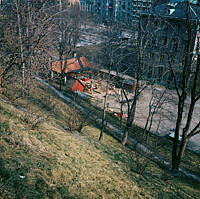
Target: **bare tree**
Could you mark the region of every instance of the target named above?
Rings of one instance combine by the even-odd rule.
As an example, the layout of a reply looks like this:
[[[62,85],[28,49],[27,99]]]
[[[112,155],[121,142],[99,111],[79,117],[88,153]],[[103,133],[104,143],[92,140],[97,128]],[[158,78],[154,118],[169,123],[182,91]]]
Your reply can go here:
[[[196,56],[193,55],[193,46],[192,42],[194,41],[197,31],[198,24],[196,20],[191,19],[190,12],[190,4],[188,1],[186,4],[186,16],[185,25],[187,33],[187,40],[185,49],[185,53],[182,67],[180,67],[181,79],[177,79],[176,72],[174,69],[172,60],[169,57],[169,66],[173,77],[174,85],[178,98],[178,108],[177,106],[178,112],[176,122],[175,136],[174,137],[172,152],[172,171],[178,171],[180,164],[186,148],[188,142],[190,138],[200,133],[200,120],[196,117],[197,121],[194,125],[193,116],[194,110],[196,105],[200,98],[200,93],[198,92],[198,88],[200,68],[199,41],[199,37],[197,42],[197,46],[195,50],[196,52]],[[186,122],[184,126],[182,130],[181,125],[183,125],[183,115],[184,111],[187,111]],[[185,110],[185,104],[189,98],[189,109]],[[182,132],[182,138],[179,145],[179,137]],[[192,61],[192,57],[193,59],[193,64]]]
[[[159,91],[153,86],[151,86],[151,92],[152,90],[151,97],[151,98],[149,102],[149,109],[147,118],[144,129],[143,130],[143,136],[146,135],[146,141],[148,142],[149,133],[150,133],[152,126],[154,118],[154,116],[160,112],[165,104],[168,100],[169,96],[165,96],[167,89],[166,89],[163,91]],[[157,131],[158,131],[160,124],[162,116],[162,113],[160,113],[160,116],[157,128],[156,132]]]
[[[115,60],[114,57],[114,51],[116,51],[116,47],[114,43],[113,43],[116,38],[116,37],[113,33],[113,29],[108,29],[106,32],[106,36],[108,37],[108,41],[106,41],[105,46],[103,54],[106,54],[107,58],[106,61],[107,59],[108,76],[106,78],[106,89],[104,99],[103,109],[102,120],[101,129],[99,139],[99,141],[101,141],[103,137],[103,133],[106,121],[106,114],[107,104],[108,96],[109,86],[111,82],[111,69],[113,68]]]
[[[149,84],[144,84],[140,85],[140,80],[138,76],[136,83],[135,84],[135,88],[133,97],[130,99],[129,99],[125,90],[123,88],[123,93],[125,97],[127,106],[128,107],[127,116],[126,124],[124,130],[122,138],[122,144],[125,145],[127,141],[128,137],[128,133],[130,129],[131,128],[135,118],[136,110],[137,103],[138,99],[143,91],[148,85]]]
[[[47,36],[51,26],[49,18],[50,12],[43,9],[43,5],[44,7],[48,1],[43,1],[36,4],[32,1],[23,1],[17,0],[10,3],[5,5],[5,6],[1,11],[3,16],[1,20],[2,30],[1,38],[2,44],[0,48],[1,61],[1,72],[0,76],[1,80],[1,86],[6,86],[10,83],[19,87],[18,83],[21,82],[23,93],[27,91],[31,85],[30,80],[34,78],[34,75],[40,71],[44,70],[48,58],[47,55],[48,44],[47,40]]]
[[[123,44],[119,37],[122,31],[122,28],[120,24],[118,23],[113,22],[113,24],[109,27],[107,29],[104,33],[104,34],[107,38],[106,42],[105,40],[103,51],[102,54],[104,58],[104,63],[102,64],[105,64],[107,69],[106,81],[106,85],[105,92],[103,108],[102,121],[101,130],[99,138],[99,141],[101,141],[103,137],[103,132],[106,122],[107,100],[108,102],[109,89],[111,85],[112,84],[116,84],[117,79],[119,79],[118,76],[119,65],[121,64],[123,59],[124,59],[124,55],[122,55],[120,54],[121,48]],[[111,75],[111,71],[114,70],[115,70],[116,74],[115,75]]]
[[[58,14],[59,13],[58,18],[54,20],[55,24],[54,28],[55,28],[53,36],[55,37],[54,44],[52,44],[56,47],[55,50],[57,51],[60,63],[60,85],[60,90],[62,89],[63,81],[65,75],[65,71],[67,66],[67,62],[65,60],[71,57],[73,53],[76,49],[76,46],[79,40],[80,36],[80,9],[79,4],[73,4],[70,6],[66,5],[65,6],[61,0],[59,2]]]
[[[141,81],[144,74],[143,73],[143,60],[145,56],[145,50],[149,41],[147,39],[150,33],[149,34],[149,30],[147,31],[142,30],[143,27],[140,21],[139,26],[139,28],[138,33],[136,38],[134,35],[132,42],[132,47],[136,49],[137,54],[136,55],[136,61],[135,65],[132,66],[132,74],[133,74],[135,78],[135,82],[134,93],[132,99],[128,99],[127,95],[125,91],[123,91],[123,93],[126,99],[128,108],[127,120],[126,121],[126,126],[125,126],[122,138],[122,144],[125,145],[127,141],[128,137],[128,132],[130,128],[131,128],[135,118],[135,116],[137,104],[138,99],[143,91],[148,87],[149,83],[148,81],[144,82],[145,81]]]
[[[151,30],[155,33],[155,37],[152,37],[152,40],[151,50],[152,51],[156,48],[157,52],[153,52],[149,55],[153,57],[153,54],[158,53],[160,57],[159,63],[163,62],[164,67],[162,68],[157,64],[150,65],[152,69],[152,73],[149,69],[150,76],[154,75],[155,78],[156,74],[156,70],[157,68],[161,70],[161,74],[166,74],[161,76],[166,81],[161,83],[169,84],[167,86],[175,89],[177,95],[178,101],[175,135],[173,143],[172,156],[172,170],[177,171],[180,165],[181,160],[183,156],[185,149],[190,138],[200,132],[200,122],[198,118],[196,118],[196,123],[193,118],[194,114],[194,109],[200,98],[198,90],[199,76],[199,48],[198,44],[196,49],[196,55],[195,59],[193,54],[194,48],[194,43],[199,23],[198,14],[195,13],[195,9],[191,8],[189,1],[182,3],[183,13],[186,16],[181,19],[183,20],[176,22],[179,24],[176,24],[166,17],[162,17],[150,16],[152,19],[152,27],[148,27],[148,17],[145,26]],[[170,28],[172,39],[167,38],[166,32],[168,33]],[[186,122],[184,125],[184,112],[186,112]],[[181,26],[181,31],[178,32],[176,27]],[[187,110],[186,104],[189,100],[189,107]],[[183,135],[179,145],[180,135]],[[151,41],[148,37],[144,39],[148,41]],[[167,58],[168,62],[162,61]],[[153,80],[157,81],[157,77]],[[182,49],[179,48],[180,44]],[[153,31],[153,27],[155,30],[157,31]],[[160,24],[163,26],[158,26]],[[158,76],[158,80],[160,79]]]

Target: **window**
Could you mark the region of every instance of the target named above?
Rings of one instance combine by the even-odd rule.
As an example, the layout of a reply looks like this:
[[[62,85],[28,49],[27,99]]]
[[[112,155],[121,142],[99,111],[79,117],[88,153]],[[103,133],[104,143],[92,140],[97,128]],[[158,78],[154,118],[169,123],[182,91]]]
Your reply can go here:
[[[165,26],[165,30],[166,32],[169,31],[169,25],[167,23]]]
[[[151,53],[150,56],[150,58],[153,62],[155,58],[155,53]]]
[[[154,23],[155,28],[157,28],[158,24],[157,19]]]
[[[176,25],[177,33],[180,33],[181,28],[180,24],[178,24]]]
[[[158,75],[162,75],[163,73],[163,67],[159,67],[158,70]]]
[[[185,64],[185,59],[182,59],[182,66],[186,65]]]
[[[199,52],[200,52],[200,36],[197,36],[196,45],[196,49],[195,50]]]
[[[157,79],[159,82],[162,81],[163,77],[163,67],[158,67],[157,74]]]
[[[140,64],[141,70],[144,70],[144,63],[142,63]]]
[[[142,42],[145,47],[147,44],[147,40],[144,36],[142,39]]]
[[[167,37],[163,37],[163,45],[166,46],[167,46]]]
[[[153,74],[153,68],[151,64],[150,63],[148,70],[148,77],[151,78]]]
[[[160,55],[160,62],[159,60],[160,64],[164,62],[164,55]]]
[[[178,39],[176,38],[175,37],[172,41],[172,47],[174,51],[177,51],[178,47]]]
[[[152,40],[152,45],[155,46],[156,44],[156,39],[154,37]]]
[[[183,43],[184,47],[183,45],[184,51],[185,53],[187,50],[187,40],[184,40]]]

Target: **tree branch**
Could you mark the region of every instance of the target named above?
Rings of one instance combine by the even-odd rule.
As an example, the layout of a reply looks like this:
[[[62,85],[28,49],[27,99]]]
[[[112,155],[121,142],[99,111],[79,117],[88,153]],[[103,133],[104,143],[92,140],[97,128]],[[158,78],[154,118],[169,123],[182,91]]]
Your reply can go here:
[[[171,64],[172,60],[169,59],[169,54],[168,56],[168,61],[170,69],[171,73],[172,71],[173,81],[174,79],[174,84],[178,97],[180,97],[181,96],[179,91],[176,79],[173,68],[172,67],[172,62]]]
[[[197,129],[200,128],[200,120],[197,125],[195,127],[187,136],[188,139],[189,137],[189,139],[193,136],[199,133],[200,131],[200,130]],[[197,130],[199,131],[196,131]]]

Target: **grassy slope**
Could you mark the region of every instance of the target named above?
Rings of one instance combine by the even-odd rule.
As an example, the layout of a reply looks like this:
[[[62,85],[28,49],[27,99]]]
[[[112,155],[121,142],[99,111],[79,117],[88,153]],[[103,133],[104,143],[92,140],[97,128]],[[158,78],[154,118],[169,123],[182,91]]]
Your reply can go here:
[[[90,124],[84,128],[81,134],[76,132],[69,132],[62,128],[67,126],[66,120],[69,116],[69,108],[71,113],[74,111],[71,107],[55,96],[44,87],[39,85],[37,90],[32,92],[32,96],[24,100],[19,100],[15,103],[21,104],[17,107],[0,101],[0,149],[1,153],[0,162],[0,197],[5,198],[78,198],[88,199],[103,198],[107,199],[111,198],[115,199],[142,198],[197,198],[200,194],[200,185],[186,179],[169,179],[167,175],[159,168],[155,164],[144,158],[139,156],[123,147],[110,136],[105,136],[102,143],[97,142],[99,130]],[[32,112],[45,118],[43,122],[36,128],[32,128],[29,116],[30,115],[19,109],[23,106]],[[147,162],[147,166],[144,175],[138,175],[137,170]]]

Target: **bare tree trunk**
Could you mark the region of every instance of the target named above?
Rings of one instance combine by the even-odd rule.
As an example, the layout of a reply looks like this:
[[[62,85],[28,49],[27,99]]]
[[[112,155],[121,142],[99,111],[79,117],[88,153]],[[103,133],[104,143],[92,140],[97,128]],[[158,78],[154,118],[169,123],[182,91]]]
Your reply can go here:
[[[133,103],[132,101],[131,107],[128,111],[128,116],[125,129],[124,130],[122,138],[122,145],[125,145],[127,141],[128,137],[128,131],[132,125],[133,121],[134,123],[136,109],[137,103],[138,98],[141,93],[141,89],[139,92],[139,85],[141,77],[141,61],[143,53],[142,43],[141,34],[141,24],[139,20],[139,24],[138,39],[139,43],[138,48],[139,46],[138,56],[138,60],[137,67],[135,72],[136,78],[136,84],[135,89]]]
[[[60,92],[62,90],[63,78],[63,57],[61,54],[59,60],[60,58],[60,68],[61,70],[59,80],[59,86]]]
[[[108,82],[106,88],[106,93],[104,101],[103,113],[102,118],[101,130],[100,133],[99,140],[100,142],[103,138],[103,132],[105,127],[106,115],[106,110],[107,104],[106,106],[107,102],[108,88]]]
[[[198,74],[200,70],[200,55],[198,55],[197,59],[197,63],[194,80],[192,89],[191,90],[191,101],[186,124],[183,130],[182,138],[180,146],[178,151],[178,146],[176,146],[177,153],[175,157],[174,158],[174,163],[172,160],[172,170],[178,170],[181,162],[181,160],[184,154],[188,141],[190,137],[188,133],[189,133],[189,129],[191,125],[193,113],[195,106],[196,101],[200,98],[198,96],[197,99],[195,94],[196,90],[198,81]]]
[[[103,138],[103,132],[105,127],[106,115],[107,104],[108,92],[110,80],[111,64],[109,67],[109,76],[107,80],[106,88],[106,92],[104,98],[105,96],[104,101],[103,111],[102,120],[101,129],[99,139],[99,143]]]
[[[142,135],[144,136],[146,132],[148,124],[149,124],[149,122],[151,115],[151,105],[150,105],[153,98],[153,96],[150,101],[149,108],[148,116],[145,124],[145,127],[144,127]]]
[[[136,94],[135,94],[133,103],[132,104],[130,110],[128,114],[128,116],[125,129],[124,130],[122,138],[122,145],[125,145],[127,141],[128,137],[128,132],[131,127],[135,117],[136,107],[137,101],[136,97],[137,98]]]
[[[122,102],[120,105],[120,126],[122,124],[123,110],[123,104]],[[121,101],[123,102],[123,92],[121,88]]]
[[[187,2],[186,13],[186,20],[187,38],[187,42],[185,58],[183,68],[183,72],[182,77],[183,75],[182,82],[182,91],[181,95],[177,88],[176,90],[179,98],[178,105],[178,114],[176,124],[175,136],[174,138],[172,152],[172,170],[176,172],[179,170],[180,162],[184,152],[187,143],[186,136],[188,135],[186,135],[189,129],[190,123],[188,120],[190,118],[187,118],[187,122],[186,126],[187,126],[183,131],[183,139],[182,139],[180,148],[180,150],[178,146],[179,138],[179,133],[183,117],[183,113],[185,101],[187,96],[187,92],[186,90],[188,86],[190,74],[191,65],[190,60],[192,56],[191,41],[192,37],[191,26],[189,18],[189,13],[190,7],[189,2]],[[174,79],[175,85],[177,85],[176,80],[174,75]]]
[[[178,112],[178,116],[176,124],[175,135],[173,143],[172,152],[172,170],[177,171],[179,166],[177,157],[178,143],[179,135],[180,127],[183,115],[184,97],[183,99],[182,95],[180,98],[179,96]]]
[[[18,0],[15,1],[15,2],[17,13],[17,22],[19,34],[19,38],[20,50],[21,57],[22,71],[22,96],[24,96],[24,92],[25,78],[25,65],[24,54],[23,50],[24,52],[23,46],[22,35],[21,18],[19,8],[19,4]]]
[[[156,150],[157,148],[158,144],[157,146],[159,137],[158,135],[158,131],[160,127],[161,122],[161,118],[162,118],[160,115],[159,120],[157,127],[155,135],[156,133],[155,146]]]
[[[151,119],[150,118],[150,123],[146,137],[146,142],[148,142],[149,136],[153,122],[153,118],[155,113],[155,110],[154,110],[150,117]]]

